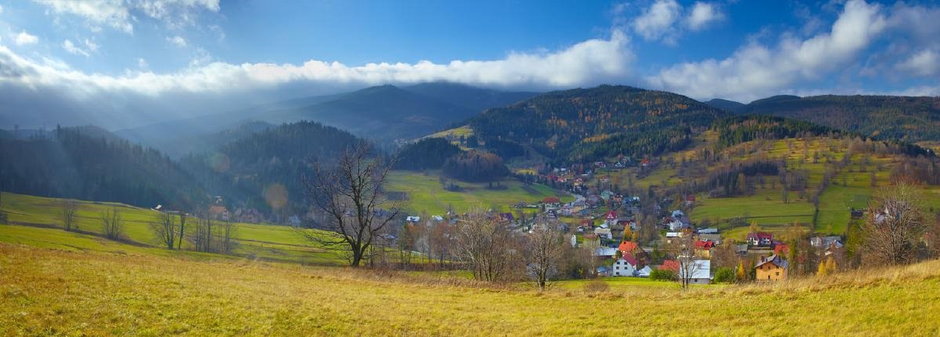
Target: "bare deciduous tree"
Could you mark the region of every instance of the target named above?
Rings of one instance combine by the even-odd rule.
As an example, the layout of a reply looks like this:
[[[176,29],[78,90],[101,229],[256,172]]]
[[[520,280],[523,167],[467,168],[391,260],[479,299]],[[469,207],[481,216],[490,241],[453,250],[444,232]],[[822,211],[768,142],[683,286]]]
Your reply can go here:
[[[61,206],[61,219],[65,230],[70,231],[76,230],[79,228],[75,222],[75,218],[77,213],[78,205],[76,201],[71,199],[67,199],[62,201]]]
[[[236,241],[234,240],[234,236],[237,230],[237,225],[230,221],[222,221],[219,227],[221,227],[216,231],[218,234],[218,252],[225,254],[230,254],[234,249],[236,245]]]
[[[119,210],[115,207],[113,207],[100,213],[100,218],[102,222],[104,236],[113,240],[119,240],[123,234],[123,222]]]
[[[305,177],[304,182],[306,193],[313,200],[314,207],[323,214],[317,226],[321,228],[337,233],[339,237],[326,237],[306,231],[301,231],[308,240],[330,247],[342,246],[350,253],[350,266],[358,267],[383,229],[398,215],[399,210],[384,197],[382,188],[391,165],[372,155],[371,147],[363,142],[346,150],[340,157],[335,167],[327,168],[317,165],[314,177]]]
[[[881,189],[870,204],[866,221],[862,228],[864,235],[864,244],[865,250],[863,256],[866,263],[871,264],[880,264],[895,265],[913,262],[916,256],[917,246],[926,229],[925,217],[923,212],[922,199],[915,185],[904,181],[900,181],[895,185]]]
[[[540,290],[544,290],[550,280],[556,277],[559,273],[559,265],[563,257],[565,250],[565,241],[561,233],[558,229],[558,223],[545,219],[538,219],[531,232],[527,235],[525,249],[528,275],[536,284]]]
[[[185,230],[185,226],[187,218],[187,214],[183,211],[179,212],[179,233],[177,237],[177,249],[181,251]]]
[[[674,256],[679,264],[678,270],[676,272],[676,277],[682,288],[686,290],[691,282],[704,266],[696,262],[696,258],[694,252],[695,236],[687,232],[679,237],[671,240],[667,247],[667,251]]]
[[[176,226],[173,214],[166,212],[161,212],[158,216],[157,221],[150,224],[151,230],[154,234],[157,241],[166,246],[167,249],[173,249],[177,241],[177,237]]]
[[[513,278],[514,268],[519,268],[518,240],[507,224],[500,222],[498,218],[481,212],[472,212],[464,219],[458,221],[455,234],[459,257],[469,265],[476,279],[490,282],[503,281]]]

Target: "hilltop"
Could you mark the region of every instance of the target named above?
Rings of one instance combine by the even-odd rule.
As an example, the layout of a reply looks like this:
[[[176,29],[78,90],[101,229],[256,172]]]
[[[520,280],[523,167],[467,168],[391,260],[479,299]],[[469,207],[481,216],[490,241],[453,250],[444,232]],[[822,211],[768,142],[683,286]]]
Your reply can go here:
[[[743,106],[728,110],[740,114],[761,114],[798,119],[883,139],[905,140],[911,142],[940,141],[940,97],[869,96],[861,95],[850,96],[824,95],[807,97],[789,96],[776,96],[755,101]]]
[[[623,86],[605,86],[588,89],[577,89],[547,93],[501,108],[490,109],[470,120],[469,124],[479,141],[489,147],[522,147],[557,162],[591,161],[621,155],[633,156],[656,155],[664,152],[680,150],[688,146],[695,134],[728,114],[686,97],[668,92],[653,91]]]

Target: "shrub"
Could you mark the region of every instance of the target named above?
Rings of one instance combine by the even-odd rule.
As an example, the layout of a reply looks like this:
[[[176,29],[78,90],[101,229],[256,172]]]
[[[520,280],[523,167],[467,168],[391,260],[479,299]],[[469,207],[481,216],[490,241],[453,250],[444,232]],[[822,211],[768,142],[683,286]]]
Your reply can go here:
[[[665,281],[672,281],[676,280],[676,273],[669,270],[657,269],[650,272],[650,279],[654,280]]]
[[[592,293],[598,293],[605,292],[609,290],[609,285],[605,281],[599,280],[593,280],[586,283],[584,287],[585,292]]]
[[[727,267],[722,267],[715,270],[714,281],[717,283],[733,283],[735,280],[735,273],[734,269]]]

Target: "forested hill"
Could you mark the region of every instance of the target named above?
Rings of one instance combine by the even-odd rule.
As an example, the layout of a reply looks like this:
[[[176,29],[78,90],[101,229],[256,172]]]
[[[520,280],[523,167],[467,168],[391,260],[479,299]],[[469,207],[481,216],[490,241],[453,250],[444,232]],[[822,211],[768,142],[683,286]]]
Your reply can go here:
[[[278,210],[284,207],[302,207],[303,193],[301,178],[304,173],[309,171],[309,163],[320,161],[333,161],[346,148],[362,140],[345,131],[313,122],[302,121],[275,127],[234,140],[212,152],[184,157],[182,162],[185,167],[195,173],[199,179],[207,185],[207,189],[215,195],[226,195],[228,204],[267,210]],[[286,199],[272,200],[283,197]]]
[[[78,128],[61,128],[43,135],[26,139],[0,137],[0,190],[26,194],[100,201],[117,201],[143,207],[151,207],[161,204],[177,208],[187,208],[206,199],[205,193],[194,178],[174,162],[157,151],[132,144],[97,128],[82,127]]]
[[[940,97],[867,96],[846,96],[827,95],[810,97],[784,96],[777,96],[752,102],[736,110],[740,114],[763,114],[804,120],[831,127],[855,132],[882,139],[892,139],[912,142],[927,141],[940,141]]]
[[[546,93],[503,108],[490,109],[470,120],[470,125],[481,142],[513,142],[528,148],[556,161],[577,161],[592,160],[621,155],[634,156],[644,156],[682,149],[689,145],[696,133],[709,127],[714,121],[729,116],[727,112],[714,108],[684,96],[666,92],[647,90],[624,86],[605,86],[587,89],[578,89]]]

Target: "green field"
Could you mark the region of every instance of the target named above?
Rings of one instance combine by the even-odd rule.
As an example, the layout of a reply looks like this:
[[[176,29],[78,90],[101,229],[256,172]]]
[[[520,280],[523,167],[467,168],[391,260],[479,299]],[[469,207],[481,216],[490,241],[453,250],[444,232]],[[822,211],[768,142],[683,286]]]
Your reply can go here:
[[[437,214],[444,214],[450,206],[457,212],[464,212],[474,209],[490,209],[508,211],[511,205],[521,202],[535,202],[549,196],[557,196],[566,201],[574,200],[570,195],[560,194],[545,185],[534,184],[527,186],[515,179],[507,179],[501,182],[505,189],[495,190],[487,189],[487,183],[470,183],[455,181],[463,190],[459,192],[445,190],[440,184],[437,172],[422,173],[406,171],[392,171],[389,176],[386,190],[393,192],[404,192],[408,195],[404,206],[415,213],[426,212],[432,215]]]
[[[290,227],[262,224],[252,224],[238,223],[234,237],[238,242],[233,254],[241,256],[271,260],[324,264],[344,264],[345,257],[334,251],[328,251],[310,244],[298,231]],[[102,233],[100,213],[115,206],[119,211],[124,222],[125,241],[133,244],[151,246],[159,246],[150,228],[150,223],[158,221],[158,212],[148,209],[133,207],[121,204],[78,201],[78,211],[76,220],[79,230],[94,233]],[[61,199],[3,193],[0,209],[7,213],[9,222],[35,226],[61,228]],[[193,224],[195,219],[188,219],[187,224]],[[35,240],[51,241],[39,238]]]
[[[0,335],[23,336],[139,335],[340,336],[358,335],[405,336],[473,335],[488,336],[613,336],[625,334],[666,336],[793,335],[910,336],[939,334],[940,322],[935,317],[940,308],[940,260],[903,268],[845,273],[822,279],[805,279],[770,285],[718,286],[696,287],[684,292],[671,283],[631,279],[609,279],[610,289],[600,292],[586,291],[583,281],[560,282],[539,294],[529,283],[499,286],[486,285],[446,274],[401,273],[257,261],[250,259],[164,250],[105,241],[97,237],[53,229],[0,224]]]

